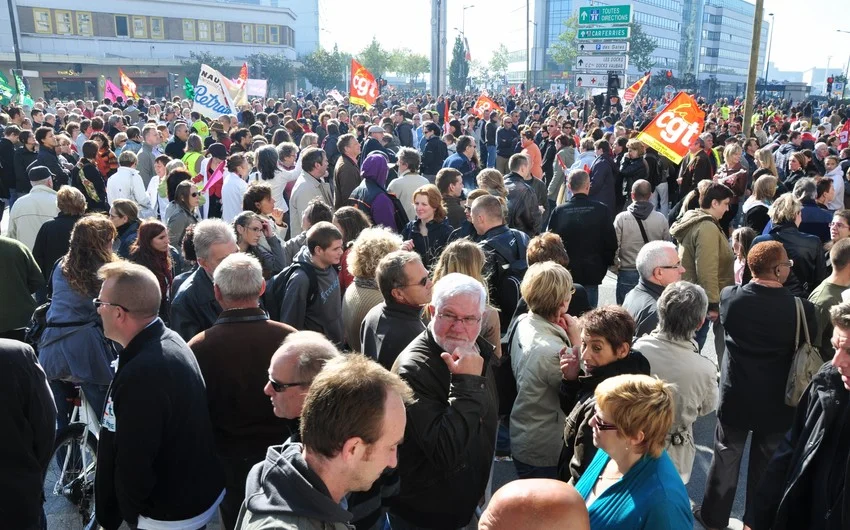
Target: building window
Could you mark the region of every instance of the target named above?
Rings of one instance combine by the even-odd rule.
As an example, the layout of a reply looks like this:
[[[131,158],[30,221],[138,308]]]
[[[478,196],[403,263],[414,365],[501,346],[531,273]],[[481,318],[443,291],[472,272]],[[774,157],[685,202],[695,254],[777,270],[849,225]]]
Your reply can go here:
[[[256,27],[256,43],[266,43],[266,25],[257,24]]]
[[[48,9],[43,9],[33,8],[34,25],[36,33],[52,33],[52,24],[50,10]]]
[[[77,33],[82,36],[93,36],[92,19],[91,13],[85,12],[76,12]]]
[[[73,19],[70,11],[61,11],[58,10],[54,11],[55,17],[55,26],[57,34],[73,34]]]
[[[242,43],[253,43],[253,26],[250,24],[242,24]]]
[[[220,42],[226,42],[226,27],[225,22],[215,21],[213,23],[213,37],[215,41]]]
[[[145,16],[132,16],[133,28],[133,38],[142,39],[147,39],[147,22]]]
[[[163,19],[160,17],[150,17],[150,26],[151,38],[162,39],[164,38],[164,30]]]
[[[182,28],[183,40],[190,41],[195,41],[195,21],[190,19],[182,19]]]
[[[114,19],[115,21],[115,32],[117,37],[129,37],[129,27],[128,16],[122,15],[115,15]]]
[[[279,26],[269,26],[268,30],[269,32],[269,44],[280,44],[279,30]]]
[[[198,41],[211,41],[210,21],[201,21],[197,21],[197,25]]]

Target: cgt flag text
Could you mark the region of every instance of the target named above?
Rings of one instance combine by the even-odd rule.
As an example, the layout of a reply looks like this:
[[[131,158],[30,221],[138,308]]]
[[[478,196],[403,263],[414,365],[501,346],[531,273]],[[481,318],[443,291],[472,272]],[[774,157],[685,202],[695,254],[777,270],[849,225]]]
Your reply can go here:
[[[379,89],[375,78],[371,72],[355,60],[353,58],[351,64],[350,93],[349,101],[352,104],[363,106],[370,109],[374,104],[379,94]]]
[[[667,106],[660,110],[656,117],[636,138],[656,150],[659,154],[678,164],[687,153],[689,145],[703,130],[705,119],[705,115],[691,96],[684,92],[680,92]]]

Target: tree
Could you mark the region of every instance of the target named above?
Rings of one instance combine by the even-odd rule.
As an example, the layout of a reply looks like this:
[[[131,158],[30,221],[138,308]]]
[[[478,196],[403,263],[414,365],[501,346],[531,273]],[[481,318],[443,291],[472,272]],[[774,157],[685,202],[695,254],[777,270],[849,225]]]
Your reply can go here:
[[[268,88],[269,94],[275,93],[274,88],[280,89],[278,94],[283,94],[286,82],[291,81],[296,79],[298,73],[296,67],[284,56],[280,54],[256,53],[247,57],[250,67],[254,67],[254,71],[249,72],[249,77],[257,77],[268,81]]]
[[[500,44],[497,50],[495,50],[488,64],[488,73],[492,76],[498,78],[500,83],[503,81],[508,69],[508,57],[509,53],[507,48],[504,44]]]
[[[550,57],[556,63],[557,67],[565,71],[572,72],[574,68],[574,63],[578,54],[578,50],[575,42],[578,30],[578,15],[574,15],[563,22],[564,26],[564,30],[559,35],[555,43],[550,48]]]
[[[409,82],[413,83],[420,74],[430,71],[430,62],[428,58],[421,54],[414,54],[408,48],[394,50],[391,54],[390,70],[401,76],[407,78]]]
[[[357,60],[373,74],[376,78],[383,77],[386,72],[390,70],[392,58],[391,53],[384,51],[373,35],[371,43],[361,51],[357,58]]]
[[[234,72],[234,68],[230,66],[228,62],[224,57],[213,54],[209,52],[197,52],[191,51],[189,60],[181,60],[181,63],[186,70],[186,77],[193,83],[197,82],[201,69],[201,65],[205,64],[217,70],[229,78]]]
[[[630,23],[631,32],[631,36],[629,40],[630,45],[628,55],[630,64],[637,68],[640,71],[646,71],[651,69],[655,64],[655,60],[652,56],[657,46],[655,40],[643,32],[641,25],[637,23]]]
[[[466,53],[464,43],[461,37],[458,36],[453,47],[451,64],[449,70],[449,84],[451,88],[457,91],[463,91],[466,85],[469,72],[469,63],[466,58]]]
[[[332,87],[341,83],[344,70],[343,59],[336,46],[333,52],[329,52],[321,48],[316,50],[302,59],[302,63],[301,74],[312,84],[323,90]]]

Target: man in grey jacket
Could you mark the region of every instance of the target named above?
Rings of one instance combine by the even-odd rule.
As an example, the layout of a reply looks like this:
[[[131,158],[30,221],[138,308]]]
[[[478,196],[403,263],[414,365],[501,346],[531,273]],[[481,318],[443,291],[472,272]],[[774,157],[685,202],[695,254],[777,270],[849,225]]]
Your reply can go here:
[[[302,268],[290,276],[285,289],[280,311],[281,322],[288,324],[299,330],[309,330],[321,333],[338,346],[343,343],[342,300],[338,275],[333,266],[339,264],[343,251],[342,245],[343,239],[341,232],[332,224],[324,221],[312,226],[307,232],[307,246],[296,255],[295,261],[301,263]],[[311,276],[315,276],[315,287],[319,290],[311,294]]]
[[[155,174],[154,164],[156,155],[154,154],[153,149],[160,144],[160,134],[155,126],[149,125],[144,127],[142,133],[143,141],[141,149],[137,154],[138,158],[136,170],[138,170],[142,178],[145,187],[146,189],[150,181]]]
[[[640,337],[653,331],[658,323],[657,301],[666,286],[680,280],[685,270],[681,263],[675,245],[668,241],[651,241],[643,246],[637,256],[636,265],[640,278],[637,286],[627,294],[622,305],[636,321],[635,337]]]

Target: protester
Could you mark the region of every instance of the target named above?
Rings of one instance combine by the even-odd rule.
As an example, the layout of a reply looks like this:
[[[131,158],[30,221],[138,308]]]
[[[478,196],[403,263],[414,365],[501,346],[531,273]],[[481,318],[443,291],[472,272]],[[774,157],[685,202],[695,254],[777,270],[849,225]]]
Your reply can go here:
[[[133,201],[126,199],[116,199],[112,204],[110,208],[109,215],[110,220],[117,230],[116,237],[114,244],[114,249],[119,256],[126,259],[129,255],[131,247],[136,240],[140,223],[138,206]]]
[[[20,242],[0,235],[0,263],[4,263],[4,273],[0,279],[0,296],[5,302],[0,310],[0,338],[5,338],[23,341],[25,337],[25,333],[31,317],[36,307],[36,303],[32,295],[44,287],[45,281],[43,274],[29,249]]]
[[[416,218],[410,221],[401,233],[404,242],[402,246],[402,250],[415,251],[420,255],[424,264],[430,269],[434,266],[440,254],[447,243],[454,228],[449,224],[442,196],[437,186],[429,184],[414,191],[413,200],[416,213]],[[438,173],[438,183],[442,174]]]
[[[640,277],[637,285],[626,295],[622,305],[634,318],[636,327],[635,336],[641,337],[650,333],[655,330],[658,323],[657,301],[668,284],[680,281],[685,270],[677,254],[675,245],[667,241],[653,241],[643,246],[638,253],[636,260],[636,267]]]
[[[38,231],[32,254],[47,281],[55,262],[67,253],[71,234],[74,225],[85,213],[86,205],[85,197],[75,188],[64,186],[57,193],[57,205],[59,212],[55,219],[45,222]]]
[[[199,192],[190,181],[185,180],[177,184],[173,197],[168,206],[165,213],[165,220],[168,227],[170,245],[178,247],[182,241],[188,227],[199,222],[199,217],[196,212],[199,202]],[[180,179],[180,172],[174,171],[172,177],[176,174]]]
[[[511,481],[495,492],[481,518],[478,526],[479,530],[511,530],[519,528],[527,530],[548,530],[552,528],[558,528],[562,530],[591,530],[586,507],[582,498],[571,485],[549,479],[529,479],[521,481]]]
[[[47,168],[43,166],[35,166],[26,171],[32,188],[29,192],[17,199],[11,209],[10,213],[7,236],[16,239],[25,245],[30,250],[34,249],[35,240],[42,225],[57,216],[59,212],[57,205],[57,193],[53,188],[53,173]]]

